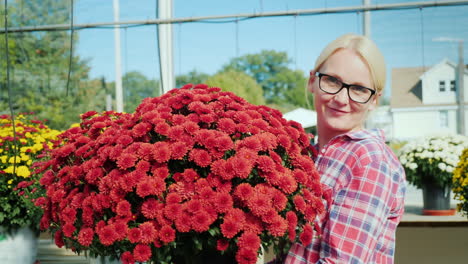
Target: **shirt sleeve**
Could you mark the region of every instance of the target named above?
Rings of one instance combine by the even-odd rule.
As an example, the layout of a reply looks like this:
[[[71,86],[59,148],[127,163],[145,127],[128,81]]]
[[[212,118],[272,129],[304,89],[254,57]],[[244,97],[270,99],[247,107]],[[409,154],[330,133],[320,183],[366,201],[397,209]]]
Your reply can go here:
[[[320,259],[317,263],[368,263],[378,244],[379,239],[383,236],[385,223],[388,216],[389,216],[392,203],[392,192],[398,192],[392,185],[391,172],[388,164],[382,159],[377,159],[362,166],[354,166],[349,182],[335,193],[335,198],[330,207],[329,216],[328,221],[324,224],[319,255]]]

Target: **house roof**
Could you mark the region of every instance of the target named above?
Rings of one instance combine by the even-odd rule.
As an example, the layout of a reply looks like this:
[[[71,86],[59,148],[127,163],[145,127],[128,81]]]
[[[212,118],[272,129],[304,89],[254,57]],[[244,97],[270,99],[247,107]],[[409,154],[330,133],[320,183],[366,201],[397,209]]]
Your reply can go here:
[[[423,104],[422,99],[422,86],[421,79],[424,74],[429,74],[440,65],[447,64],[455,68],[458,65],[445,58],[435,65],[428,67],[418,67],[396,68],[392,69],[392,85],[390,106],[393,108],[398,108],[431,106],[432,105]],[[468,65],[465,65],[465,74],[468,74]],[[446,106],[451,104],[442,104]],[[441,107],[441,104],[436,105]]]
[[[422,99],[422,87],[420,77],[422,75],[430,68],[428,67],[412,67],[408,68],[396,68],[392,69],[392,85],[390,106],[393,108],[410,107],[423,106]]]
[[[310,110],[302,108],[298,108],[294,110],[289,112],[288,112],[283,115],[284,118],[288,120],[292,120],[297,122],[301,124],[303,128],[306,128],[316,126],[317,122],[317,115],[315,111]]]

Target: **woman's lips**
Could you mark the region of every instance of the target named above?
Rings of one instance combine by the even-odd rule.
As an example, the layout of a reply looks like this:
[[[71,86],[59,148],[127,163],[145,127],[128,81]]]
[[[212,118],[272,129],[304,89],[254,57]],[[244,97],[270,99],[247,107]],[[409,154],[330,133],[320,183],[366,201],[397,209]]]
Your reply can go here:
[[[333,113],[340,115],[348,114],[349,112],[344,110],[336,109],[338,108],[328,107],[331,111]]]

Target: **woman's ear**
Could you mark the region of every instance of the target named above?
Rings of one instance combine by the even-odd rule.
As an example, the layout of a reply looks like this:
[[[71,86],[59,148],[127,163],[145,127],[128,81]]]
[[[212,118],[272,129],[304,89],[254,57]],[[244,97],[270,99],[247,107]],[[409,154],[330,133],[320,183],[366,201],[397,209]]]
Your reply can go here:
[[[371,103],[368,109],[370,111],[371,111],[377,108],[381,97],[382,95],[382,93],[381,92],[377,92],[373,98],[372,98],[370,103]]]
[[[307,84],[308,90],[309,92],[314,93],[313,86],[313,84],[316,79],[317,78],[315,74],[316,72],[312,70],[310,72],[310,76],[308,82],[308,86]]]

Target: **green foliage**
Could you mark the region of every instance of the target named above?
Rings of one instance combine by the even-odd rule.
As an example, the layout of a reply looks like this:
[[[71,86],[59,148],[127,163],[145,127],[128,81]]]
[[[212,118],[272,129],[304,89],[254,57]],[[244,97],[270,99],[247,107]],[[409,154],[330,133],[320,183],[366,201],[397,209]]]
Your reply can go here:
[[[176,87],[180,88],[181,87],[186,84],[192,83],[193,84],[198,84],[205,83],[209,76],[209,75],[204,73],[200,73],[195,70],[194,70],[186,74],[177,76],[176,79]]]
[[[307,82],[308,80],[304,77],[304,73],[300,70],[295,70],[285,69],[276,75],[272,77],[271,81],[275,91],[276,95],[272,100],[272,102],[277,104],[284,105],[291,105],[296,107],[300,107],[308,109],[313,109],[314,104],[313,101],[313,94],[307,90]]]
[[[210,77],[206,80],[206,84],[210,86],[214,86],[219,87],[224,91],[232,92],[241,97],[245,99],[252,104],[261,105],[266,104],[262,95],[262,90],[261,86],[257,84],[253,78],[242,72],[230,71],[226,72],[222,72]]]
[[[75,55],[72,59],[71,70],[71,78],[69,82],[69,88],[67,92],[67,80],[69,68],[70,50],[70,31],[43,31],[45,32],[9,33],[10,87],[12,94],[8,94],[6,78],[6,56],[4,52],[0,52],[0,59],[2,66],[0,84],[0,113],[8,113],[8,100],[11,100],[14,112],[26,112],[35,111],[40,117],[52,120],[51,127],[58,128],[66,128],[73,122],[78,121],[83,108],[89,107],[90,97],[97,94],[91,90],[96,88],[88,80],[89,68],[86,61]],[[68,24],[70,20],[70,1],[46,0],[41,1],[29,0],[9,1],[9,27],[19,27],[52,24]],[[101,100],[101,96],[97,96],[92,104],[100,105],[95,110],[103,110],[104,99],[101,104],[95,104],[96,100]],[[77,35],[74,35],[74,42],[77,43]],[[4,41],[1,45],[3,51],[5,47]]]
[[[147,79],[144,75],[138,72],[135,71],[126,73],[123,77],[124,101],[125,102],[124,106],[125,112],[131,113],[135,111],[136,107],[140,104],[143,99],[149,97],[155,97],[160,95],[160,88],[159,81],[151,80]]]

